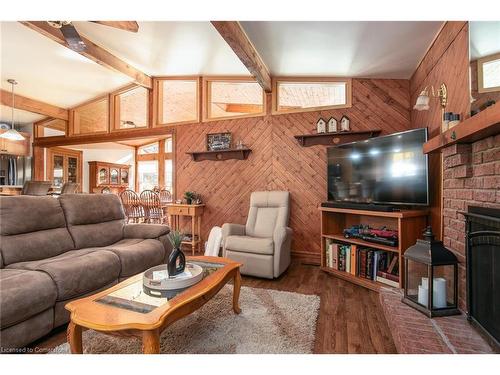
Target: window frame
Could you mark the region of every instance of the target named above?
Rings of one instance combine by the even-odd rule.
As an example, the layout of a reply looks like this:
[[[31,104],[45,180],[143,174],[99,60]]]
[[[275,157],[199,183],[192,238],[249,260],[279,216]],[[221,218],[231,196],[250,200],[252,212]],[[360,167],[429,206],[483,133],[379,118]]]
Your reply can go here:
[[[151,128],[151,108],[150,110],[151,96],[152,94],[150,89],[144,87],[136,84],[132,84],[121,88],[109,94],[109,126],[110,132],[115,132],[134,131],[142,129],[146,129]],[[146,120],[146,126],[142,127],[119,129],[119,123],[120,110],[116,111],[117,105],[117,101],[122,94],[126,93],[140,87],[142,87],[147,90],[148,94],[147,95],[146,109],[147,113]]]
[[[171,133],[165,134],[162,138],[155,141],[149,141],[141,145],[135,146],[135,172],[136,176],[135,181],[135,191],[139,193],[139,171],[138,167],[140,161],[157,161],[158,185],[163,187],[165,184],[165,160],[172,160],[172,189],[171,193],[173,198],[175,198],[176,188],[176,151],[175,134],[173,130]],[[139,154],[139,148],[146,146],[154,143],[158,143],[158,153],[144,154]],[[165,152],[165,140],[170,137],[172,140],[172,152]]]
[[[201,77],[197,75],[189,75],[187,76],[161,76],[153,78],[153,101],[152,105],[153,115],[153,127],[173,126],[187,124],[199,123],[201,117],[200,110],[201,82]],[[174,80],[187,81],[196,81],[196,120],[190,120],[162,123],[163,112],[163,110],[161,105],[163,96],[163,91],[160,87],[163,81],[176,81]]]
[[[72,137],[79,137],[92,135],[97,134],[108,134],[110,129],[110,110],[111,104],[110,95],[106,94],[92,99],[79,105],[74,107],[69,110],[69,117],[68,130],[67,134]],[[107,103],[107,125],[105,130],[99,131],[95,131],[87,133],[75,133],[75,116],[78,110],[89,106],[96,103],[100,102],[105,100]]]
[[[478,93],[480,93],[495,92],[500,91],[500,86],[490,87],[486,88],[484,87],[483,72],[483,65],[488,62],[496,60],[500,60],[500,53],[498,53],[477,59],[477,71]]]
[[[267,113],[266,93],[259,84],[262,91],[262,96],[263,108],[262,112],[253,114],[246,114],[233,116],[215,117],[211,117],[210,108],[210,103],[211,97],[210,86],[211,82],[217,82],[256,83],[258,84],[257,80],[251,76],[202,76],[202,122],[206,122],[215,121],[235,119],[257,117],[265,116]]]
[[[43,139],[55,137],[66,137],[68,134],[68,121],[54,118],[52,117],[48,117],[41,120],[37,121],[33,123],[33,135],[35,139]],[[50,126],[45,125],[53,121],[60,121],[64,122],[65,126],[64,134],[60,135],[50,136],[45,136],[41,135],[41,128],[44,127],[50,128],[58,131],[62,131],[62,130],[51,128]]]
[[[352,78],[334,77],[276,77],[272,79],[272,114],[282,114],[293,113],[310,112],[344,108],[348,108],[352,107]],[[294,109],[282,110],[278,110],[279,93],[278,90],[279,83],[330,83],[333,82],[346,82],[346,103],[339,105],[333,105]]]

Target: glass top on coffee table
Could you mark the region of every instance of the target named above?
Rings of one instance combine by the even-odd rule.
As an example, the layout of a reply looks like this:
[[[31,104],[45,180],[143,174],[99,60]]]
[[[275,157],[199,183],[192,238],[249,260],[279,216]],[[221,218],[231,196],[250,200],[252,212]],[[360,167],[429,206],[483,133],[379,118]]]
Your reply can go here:
[[[147,294],[143,288],[143,280],[142,277],[130,284],[124,286],[96,299],[95,302],[101,303],[107,305],[117,307],[122,309],[146,314],[161,306],[163,306],[178,295],[189,289],[190,288],[178,289],[169,293],[169,297],[155,297]],[[226,265],[222,263],[203,261],[196,261],[192,260],[187,263],[195,264],[199,266],[203,269],[203,276],[201,280]],[[165,265],[165,271],[167,266]]]

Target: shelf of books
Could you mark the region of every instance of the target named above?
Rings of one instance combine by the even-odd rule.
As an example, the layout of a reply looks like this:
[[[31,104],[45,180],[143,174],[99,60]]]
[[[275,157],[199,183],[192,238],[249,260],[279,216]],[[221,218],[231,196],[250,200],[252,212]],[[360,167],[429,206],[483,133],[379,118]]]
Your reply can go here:
[[[402,287],[405,275],[401,274],[404,251],[417,241],[427,224],[428,210],[415,211],[401,211],[394,213],[327,208],[321,208],[321,223],[322,227],[321,236],[322,248],[321,265],[323,270],[334,276],[376,291],[383,286]]]
[[[353,244],[346,244],[336,243],[333,239],[325,238],[325,245],[326,252],[325,257],[325,270],[349,281],[356,280],[358,283],[371,289],[378,290],[381,283],[392,287],[399,287],[399,257],[397,252],[380,250]]]

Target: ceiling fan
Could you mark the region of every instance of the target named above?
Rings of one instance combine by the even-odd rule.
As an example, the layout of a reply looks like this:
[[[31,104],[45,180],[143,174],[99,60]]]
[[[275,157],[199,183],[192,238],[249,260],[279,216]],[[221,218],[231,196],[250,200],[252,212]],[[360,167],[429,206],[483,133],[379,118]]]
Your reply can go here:
[[[70,49],[71,49],[77,52],[81,52],[85,50],[86,46],[84,42],[74,26],[70,21],[46,21],[49,25],[60,30]],[[91,22],[132,32],[138,32],[139,27],[136,21],[89,21]]]

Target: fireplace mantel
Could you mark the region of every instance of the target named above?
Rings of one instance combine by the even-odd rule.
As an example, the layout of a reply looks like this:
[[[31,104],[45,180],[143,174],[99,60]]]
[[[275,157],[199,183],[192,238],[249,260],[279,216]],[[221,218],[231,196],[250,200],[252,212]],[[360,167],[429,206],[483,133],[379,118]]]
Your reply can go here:
[[[431,139],[423,145],[423,150],[426,154],[440,151],[442,149],[457,143],[470,143],[500,133],[500,103],[499,103],[487,108],[474,116],[467,119],[443,133]]]

